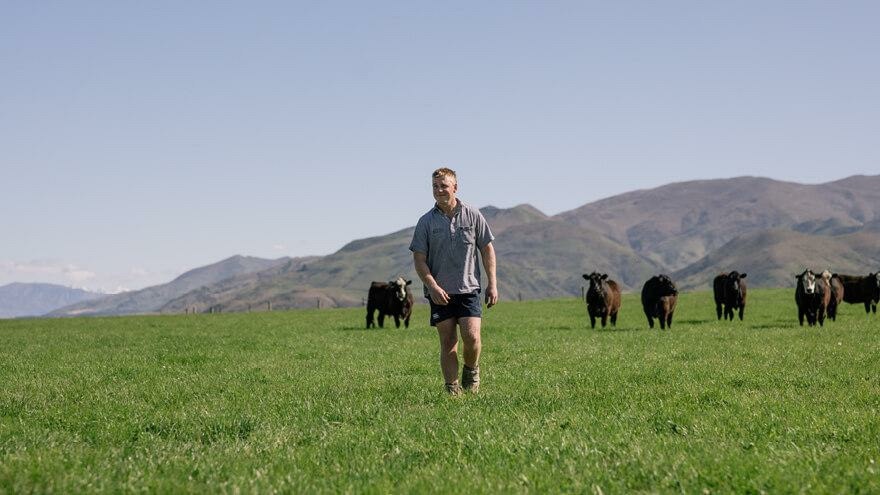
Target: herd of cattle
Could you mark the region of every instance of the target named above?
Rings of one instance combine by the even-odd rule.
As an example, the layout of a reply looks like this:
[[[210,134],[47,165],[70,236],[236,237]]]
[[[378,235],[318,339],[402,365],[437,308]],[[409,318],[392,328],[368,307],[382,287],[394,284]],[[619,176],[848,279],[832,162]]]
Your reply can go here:
[[[797,306],[799,323],[803,326],[805,318],[809,326],[823,325],[826,317],[835,320],[840,302],[864,304],[866,313],[875,312],[880,301],[880,271],[866,276],[855,276],[832,273],[828,270],[818,273],[808,269],[796,276],[795,302]],[[595,328],[596,319],[600,320],[604,328],[608,319],[615,326],[621,302],[619,285],[605,274],[594,273],[582,275],[590,283],[585,297],[591,328]],[[641,302],[650,328],[654,328],[654,318],[659,319],[660,329],[671,328],[678,292],[674,283],[668,276],[663,274],[652,277],[644,284],[641,294]],[[718,274],[713,281],[713,288],[717,319],[733,320],[736,312],[743,321],[747,298],[746,273],[733,272]]]
[[[826,317],[836,321],[838,307],[843,302],[864,305],[866,313],[876,312],[880,296],[880,272],[862,276],[842,275],[825,270],[820,273],[808,269],[796,276],[795,302],[797,306],[799,324],[803,326],[805,319],[809,326],[823,325]],[[408,287],[413,282],[400,277],[390,282],[372,282],[368,293],[366,323],[367,328],[374,326],[374,313],[378,311],[378,326],[383,329],[385,315],[393,317],[398,329],[402,320],[408,329],[414,301],[411,291]],[[609,322],[615,327],[621,304],[621,292],[619,284],[605,274],[593,272],[582,276],[589,284],[585,297],[591,328],[595,328],[598,319],[603,327]],[[641,303],[650,328],[654,328],[654,319],[659,320],[660,329],[671,328],[677,302],[678,290],[669,276],[661,274],[646,280],[641,292]],[[734,320],[736,312],[743,321],[747,298],[746,273],[732,272],[718,274],[713,281],[713,287],[717,319]]]

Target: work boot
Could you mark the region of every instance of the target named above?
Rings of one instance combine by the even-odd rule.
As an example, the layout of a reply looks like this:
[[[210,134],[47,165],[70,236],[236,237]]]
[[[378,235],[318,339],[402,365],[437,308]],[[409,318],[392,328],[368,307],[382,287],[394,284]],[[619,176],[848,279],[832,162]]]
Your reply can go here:
[[[461,395],[462,391],[461,386],[457,383],[446,383],[445,386],[447,393],[451,396],[456,396]]]
[[[462,388],[467,391],[474,392],[478,392],[480,379],[479,374],[479,366],[472,368],[464,364],[462,372]]]

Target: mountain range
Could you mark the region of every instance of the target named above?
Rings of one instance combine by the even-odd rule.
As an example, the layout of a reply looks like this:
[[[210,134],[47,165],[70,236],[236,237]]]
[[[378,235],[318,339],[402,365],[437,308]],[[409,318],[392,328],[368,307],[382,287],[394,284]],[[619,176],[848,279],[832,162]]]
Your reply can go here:
[[[12,283],[0,287],[0,318],[12,318],[42,315],[56,308],[104,297],[103,294],[53,284],[37,283]]]
[[[856,176],[823,184],[809,185],[752,177],[681,182],[609,197],[550,217],[527,203],[505,209],[488,206],[481,209],[496,237],[499,287],[503,300],[578,296],[584,283],[581,274],[596,271],[607,273],[627,290],[637,290],[650,275],[668,272],[683,290],[707,289],[716,273],[735,269],[749,274],[750,287],[793,287],[793,276],[806,268],[829,270],[862,275],[880,269],[880,176]],[[371,280],[388,280],[399,275],[415,280],[415,292],[421,292],[408,248],[413,227],[392,233],[350,242],[335,253],[321,257],[269,260],[237,257],[189,272],[165,285],[69,306],[53,312],[53,316],[65,315],[234,311],[361,305]]]
[[[89,316],[135,314],[157,313],[166,302],[187,293],[207,286],[211,286],[236,275],[259,272],[277,267],[299,263],[302,259],[283,258],[272,260],[237,255],[216,263],[188,271],[168,283],[150,287],[140,290],[120,293],[103,297],[99,299],[68,305],[50,312],[47,316]]]

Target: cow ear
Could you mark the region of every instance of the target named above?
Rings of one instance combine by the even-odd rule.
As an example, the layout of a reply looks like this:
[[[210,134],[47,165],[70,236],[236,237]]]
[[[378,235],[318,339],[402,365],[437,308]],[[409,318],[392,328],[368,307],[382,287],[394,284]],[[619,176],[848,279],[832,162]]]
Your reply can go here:
[[[582,275],[584,279],[589,280],[589,276],[588,274],[584,274]]]
[[[741,275],[740,273],[740,278],[746,278],[747,276],[747,274],[746,273],[742,273]]]
[[[396,283],[396,281],[389,281],[388,284],[391,285],[395,285]]]
[[[608,275],[606,274],[602,274],[601,279],[604,280],[608,278]]]
[[[412,284],[412,280],[407,280],[406,283],[406,285],[410,285]]]

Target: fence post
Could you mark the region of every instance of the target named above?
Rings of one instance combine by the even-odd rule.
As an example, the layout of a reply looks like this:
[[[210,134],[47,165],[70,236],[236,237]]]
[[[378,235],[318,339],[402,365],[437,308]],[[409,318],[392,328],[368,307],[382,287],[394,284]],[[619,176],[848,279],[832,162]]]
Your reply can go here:
[[[271,301],[267,301],[267,311],[271,311]]]

